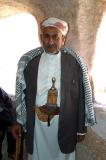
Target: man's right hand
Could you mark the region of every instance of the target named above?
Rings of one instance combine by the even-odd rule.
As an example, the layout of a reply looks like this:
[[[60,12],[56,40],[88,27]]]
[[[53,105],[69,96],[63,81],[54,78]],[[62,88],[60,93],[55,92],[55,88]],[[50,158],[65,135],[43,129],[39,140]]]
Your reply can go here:
[[[12,127],[12,132],[13,136],[16,140],[20,140],[22,135],[22,126],[18,123],[16,124]]]

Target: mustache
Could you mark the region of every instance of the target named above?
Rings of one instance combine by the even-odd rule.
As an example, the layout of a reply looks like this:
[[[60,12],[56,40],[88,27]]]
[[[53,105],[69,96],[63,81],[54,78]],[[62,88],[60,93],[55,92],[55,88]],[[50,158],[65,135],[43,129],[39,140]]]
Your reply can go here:
[[[46,46],[48,49],[55,48],[57,46],[55,45],[46,45]]]

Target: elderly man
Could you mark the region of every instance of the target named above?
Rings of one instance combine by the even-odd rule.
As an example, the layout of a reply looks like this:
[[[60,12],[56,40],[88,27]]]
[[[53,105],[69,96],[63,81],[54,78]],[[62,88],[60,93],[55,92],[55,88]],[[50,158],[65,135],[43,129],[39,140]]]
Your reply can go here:
[[[75,160],[75,151],[76,143],[82,141],[86,133],[86,125],[88,124],[92,125],[95,124],[95,118],[93,109],[92,104],[92,97],[89,80],[87,75],[87,71],[85,66],[82,60],[75,52],[70,49],[63,48],[68,30],[68,26],[66,22],[57,18],[49,18],[40,23],[40,38],[42,46],[36,49],[30,51],[21,57],[18,66],[16,86],[16,102],[17,110],[17,125],[14,126],[13,131],[14,136],[18,139],[20,138],[22,127],[26,133],[26,146],[28,154],[29,160]]]

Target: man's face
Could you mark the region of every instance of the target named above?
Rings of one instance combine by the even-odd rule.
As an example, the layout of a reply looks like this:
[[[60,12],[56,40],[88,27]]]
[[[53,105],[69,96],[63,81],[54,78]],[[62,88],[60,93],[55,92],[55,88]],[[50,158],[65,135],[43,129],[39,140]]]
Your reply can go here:
[[[46,53],[49,53],[56,54],[64,44],[65,42],[65,38],[62,34],[57,28],[53,27],[49,26],[51,27],[45,27],[42,31],[41,35],[40,36],[42,45]]]

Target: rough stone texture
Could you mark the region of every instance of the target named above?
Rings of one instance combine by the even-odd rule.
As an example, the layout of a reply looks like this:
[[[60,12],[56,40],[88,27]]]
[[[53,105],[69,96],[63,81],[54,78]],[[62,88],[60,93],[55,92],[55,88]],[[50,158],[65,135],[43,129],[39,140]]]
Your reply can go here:
[[[71,47],[76,51],[83,56],[85,60],[88,65],[89,71],[92,67],[92,62],[95,51],[95,46],[96,34],[104,12],[105,12],[106,8],[106,1],[104,0],[57,0],[52,0],[54,1],[48,0],[44,0],[46,1],[40,0],[0,0],[0,17],[10,16],[11,15],[24,12],[28,12],[35,16],[36,19],[38,23],[45,17],[51,17],[51,16],[60,18],[66,20],[69,24],[69,29],[70,27],[69,33],[67,39],[67,46]]]
[[[95,48],[96,36],[97,32],[103,16],[106,10],[106,0],[52,0],[54,1],[48,0],[0,0],[0,18],[2,18],[16,14],[24,12],[26,12],[30,13],[35,16],[36,19],[38,23],[45,17],[51,17],[51,16],[60,18],[66,20],[69,24],[69,33],[67,39],[67,46],[72,48],[84,57],[89,69],[89,72],[92,68],[92,63],[94,56],[95,52]],[[104,135],[106,135],[106,127],[104,127],[106,123],[106,119],[104,115],[105,111],[103,112],[99,110],[96,110],[98,123],[94,128],[88,128],[88,133],[83,143],[77,145],[77,159],[80,160],[106,160],[106,140]]]
[[[40,0],[0,0],[0,17],[10,16],[11,15],[23,12],[28,12],[35,16],[36,19],[38,23],[45,17],[51,17],[51,16],[60,18],[66,20],[69,24],[69,28],[70,28],[68,37],[67,38],[67,46],[71,47],[76,51],[83,56],[85,60],[88,65],[89,69],[90,70],[92,66],[92,61],[95,51],[95,44],[96,34],[103,15],[106,9],[106,1],[104,0],[57,0],[52,0],[54,1],[48,0],[44,0],[46,1]]]
[[[77,145],[77,160],[106,160],[106,110],[104,110],[100,108],[95,108],[97,121],[97,124],[93,127],[92,128],[88,127],[88,134],[87,132],[85,140],[81,143]]]
[[[83,143],[77,145],[77,160],[106,160],[106,140],[102,138],[95,133],[92,129],[88,128],[88,132],[85,139]]]

